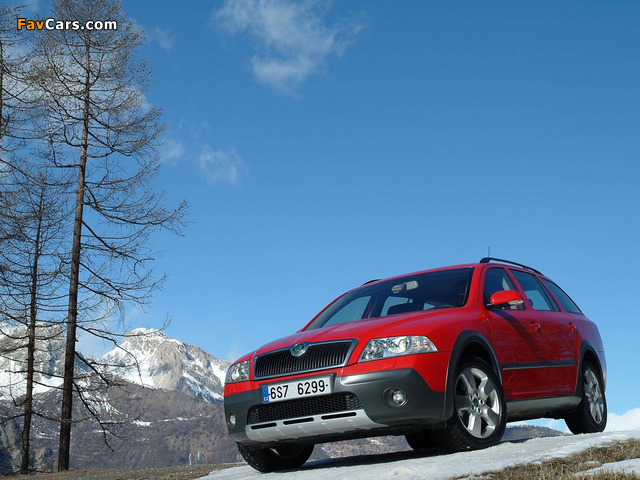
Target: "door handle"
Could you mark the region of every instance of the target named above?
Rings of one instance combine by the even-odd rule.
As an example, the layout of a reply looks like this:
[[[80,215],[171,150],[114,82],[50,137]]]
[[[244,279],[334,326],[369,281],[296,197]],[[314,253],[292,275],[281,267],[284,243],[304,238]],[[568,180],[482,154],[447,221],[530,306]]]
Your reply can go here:
[[[539,323],[533,322],[532,321],[531,326],[535,332],[539,332],[541,329],[541,325]]]

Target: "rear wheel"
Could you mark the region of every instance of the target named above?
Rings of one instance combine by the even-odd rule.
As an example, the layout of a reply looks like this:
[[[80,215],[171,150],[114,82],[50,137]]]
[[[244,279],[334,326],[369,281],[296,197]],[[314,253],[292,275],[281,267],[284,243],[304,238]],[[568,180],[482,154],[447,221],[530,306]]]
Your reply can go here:
[[[275,471],[300,468],[309,458],[314,450],[314,445],[284,445],[280,447],[259,449],[252,450],[241,444],[237,444],[239,452],[248,464],[255,469],[261,472],[266,473]]]
[[[491,366],[481,359],[475,358],[470,360],[463,361],[458,369],[454,389],[454,414],[447,422],[445,429],[434,432],[438,435],[438,440],[441,445],[455,451],[475,450],[492,446],[498,443],[503,436],[506,425],[506,402],[503,390],[499,380]]]
[[[584,364],[582,376],[583,381],[582,388],[582,400],[575,412],[565,417],[565,421],[570,431],[575,434],[592,433],[596,433],[601,432],[605,429],[607,421],[607,408],[605,394],[603,389],[603,385],[599,370],[593,363],[586,361]]]

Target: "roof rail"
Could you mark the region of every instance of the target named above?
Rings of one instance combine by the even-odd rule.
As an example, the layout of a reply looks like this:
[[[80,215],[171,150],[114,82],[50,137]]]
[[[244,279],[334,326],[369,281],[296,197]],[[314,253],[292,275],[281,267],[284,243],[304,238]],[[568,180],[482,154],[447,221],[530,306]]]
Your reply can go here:
[[[503,259],[492,257],[485,257],[481,259],[479,263],[488,263],[492,261],[497,261],[499,262],[506,263],[514,265],[530,270],[534,272],[542,275],[542,273],[536,269],[533,268],[523,264]]]

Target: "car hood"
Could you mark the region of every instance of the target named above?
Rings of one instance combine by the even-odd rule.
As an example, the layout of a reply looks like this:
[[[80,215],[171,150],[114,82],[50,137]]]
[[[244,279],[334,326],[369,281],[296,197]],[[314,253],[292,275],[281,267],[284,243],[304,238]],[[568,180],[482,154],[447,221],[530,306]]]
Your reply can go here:
[[[349,339],[358,339],[360,344],[364,345],[369,339],[395,335],[428,334],[425,330],[425,326],[432,322],[439,324],[450,316],[460,311],[459,307],[449,309],[440,309],[429,311],[414,312],[371,319],[366,319],[305,331],[301,331],[266,344],[255,351],[256,355],[279,349],[287,348],[297,343],[310,342],[319,342]],[[419,322],[420,328],[414,327]]]

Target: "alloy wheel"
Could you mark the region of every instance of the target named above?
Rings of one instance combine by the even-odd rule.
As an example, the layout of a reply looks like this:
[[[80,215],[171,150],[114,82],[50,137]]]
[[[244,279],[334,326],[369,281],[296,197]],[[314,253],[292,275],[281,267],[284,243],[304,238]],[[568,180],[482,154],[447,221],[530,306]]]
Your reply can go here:
[[[589,367],[584,374],[584,386],[583,386],[590,413],[594,421],[599,424],[603,421],[604,413],[604,400],[598,379],[594,372]]]
[[[458,416],[462,424],[469,433],[475,437],[483,439],[489,437],[500,425],[502,413],[499,395],[494,383],[484,371],[475,367],[469,367],[461,371],[456,381],[456,394],[455,403]]]

